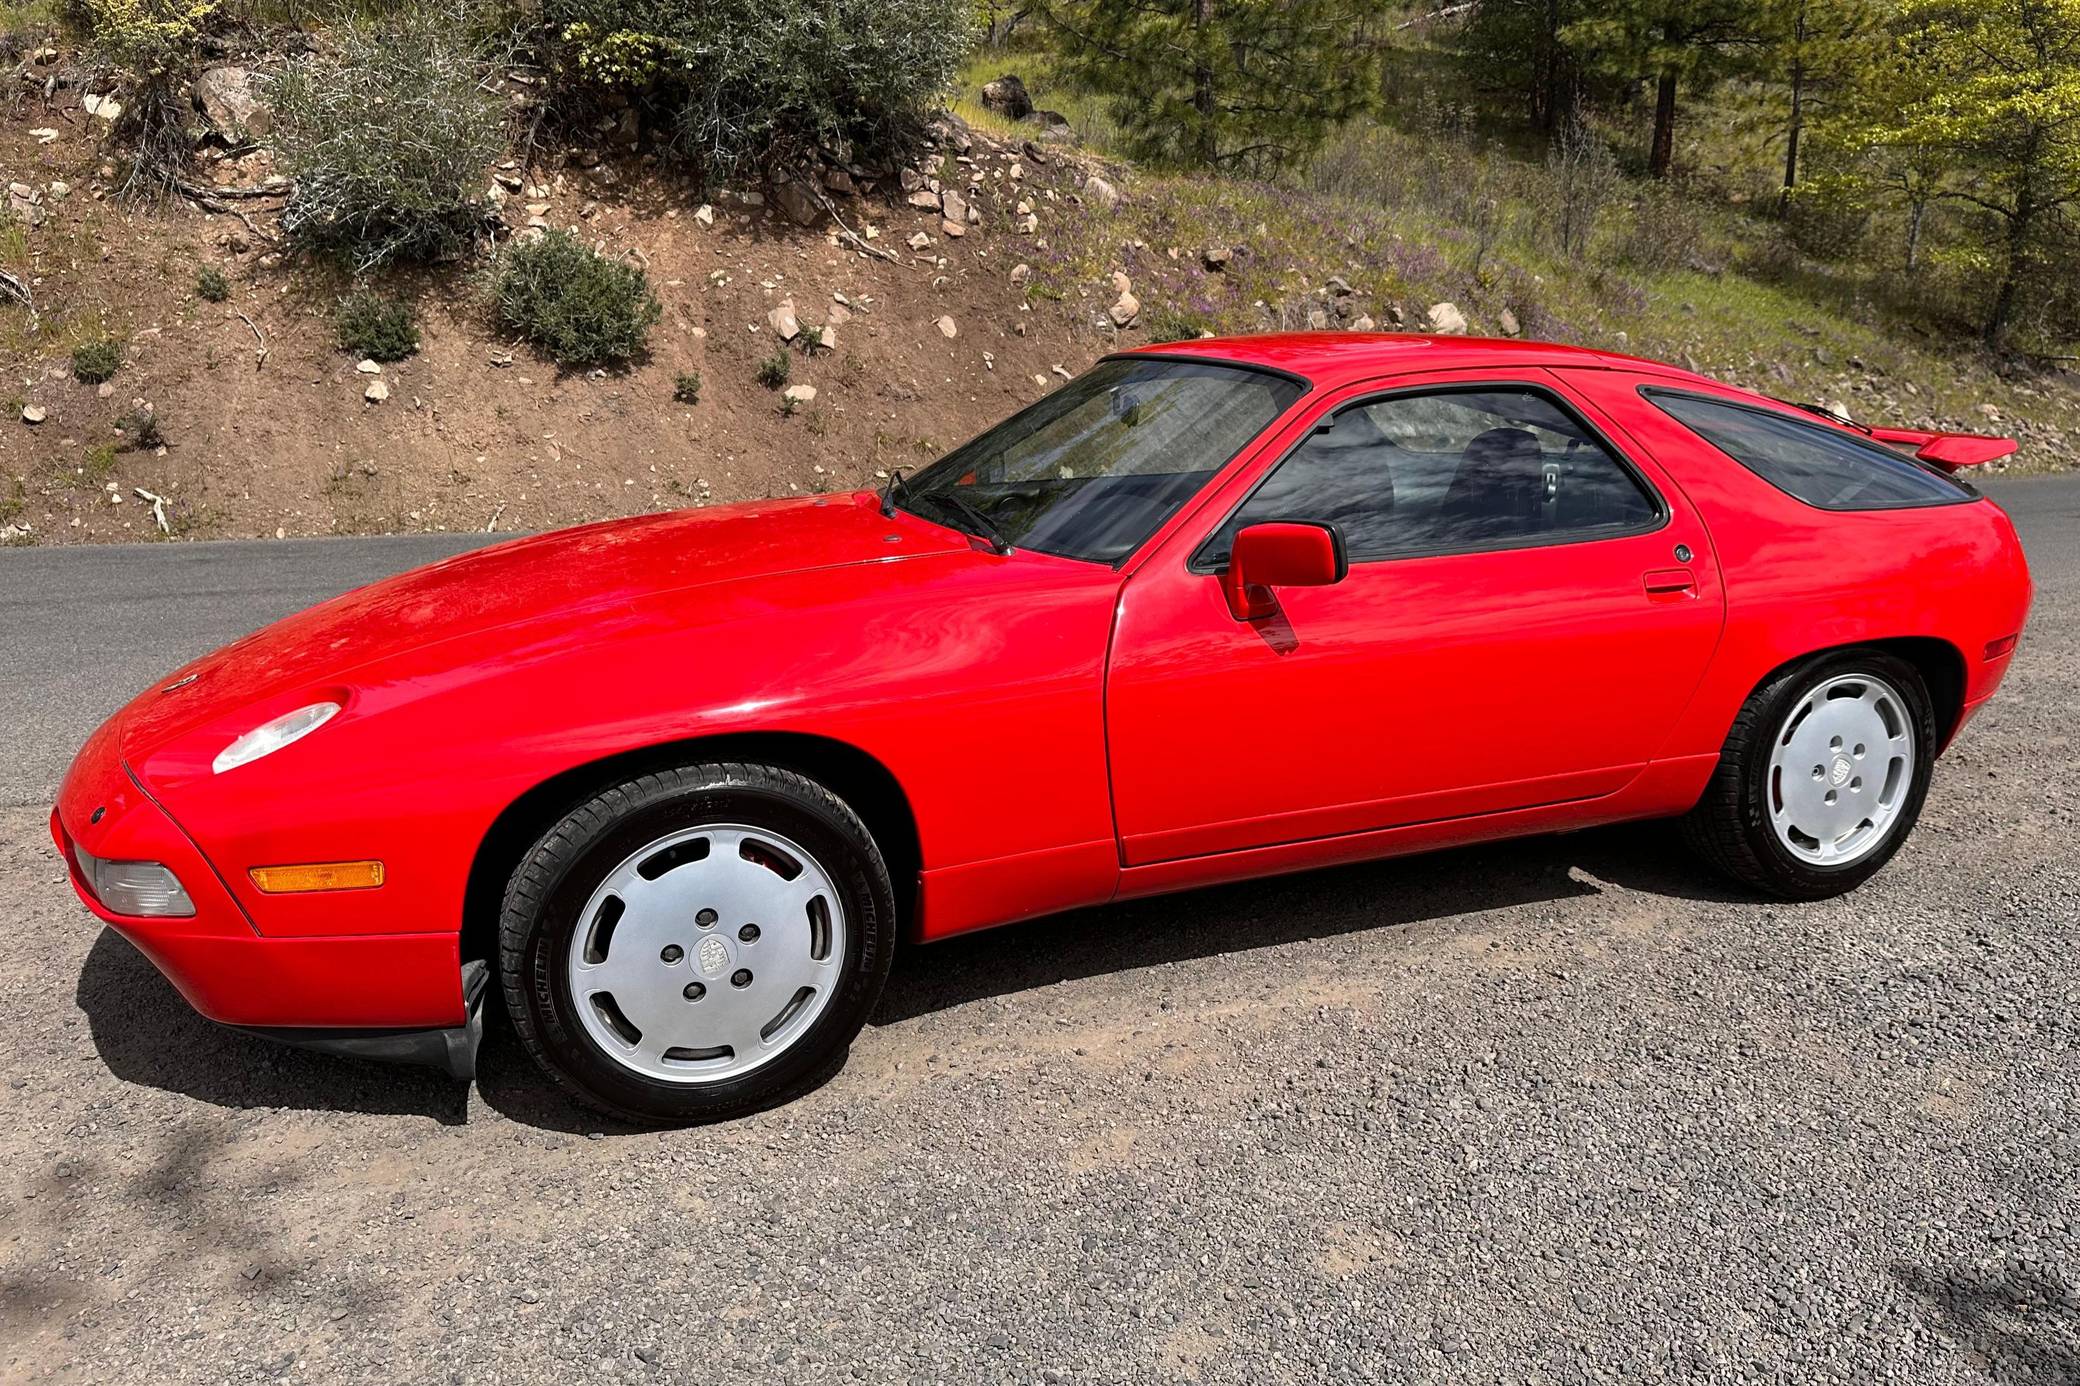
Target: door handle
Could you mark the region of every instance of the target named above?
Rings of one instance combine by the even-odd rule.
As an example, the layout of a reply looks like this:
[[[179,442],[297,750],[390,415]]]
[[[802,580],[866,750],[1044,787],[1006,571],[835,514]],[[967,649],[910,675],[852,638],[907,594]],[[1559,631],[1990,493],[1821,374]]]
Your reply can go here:
[[[1684,594],[1694,595],[1696,591],[1696,578],[1689,568],[1666,568],[1647,571],[1643,576],[1643,583],[1646,593],[1651,596],[1670,596]]]

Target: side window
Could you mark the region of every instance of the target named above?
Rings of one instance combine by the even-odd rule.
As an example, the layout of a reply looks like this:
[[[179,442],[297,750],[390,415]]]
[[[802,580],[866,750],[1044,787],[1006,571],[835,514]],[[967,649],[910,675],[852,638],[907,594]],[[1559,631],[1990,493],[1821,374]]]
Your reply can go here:
[[[1707,442],[1795,498],[1815,507],[1833,510],[1887,509],[1950,503],[1970,498],[1972,493],[1959,484],[1886,447],[1828,427],[1769,410],[1688,394],[1646,389],[1645,397]]]
[[[1225,564],[1235,532],[1250,524],[1279,520],[1328,521],[1340,527],[1352,562],[1594,538],[1649,528],[1661,517],[1658,502],[1586,427],[1547,396],[1532,390],[1497,388],[1394,396],[1344,408],[1274,469],[1200,553],[1201,563]]]

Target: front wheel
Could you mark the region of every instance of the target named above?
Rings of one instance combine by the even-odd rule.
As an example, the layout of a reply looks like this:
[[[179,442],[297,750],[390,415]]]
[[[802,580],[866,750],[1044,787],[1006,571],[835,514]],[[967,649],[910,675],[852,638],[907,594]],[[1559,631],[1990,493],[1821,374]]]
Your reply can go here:
[[[1919,671],[1896,657],[1874,650],[1846,650],[1801,661],[1775,676],[1749,698],[1733,725],[1705,795],[1683,822],[1687,839],[1705,860],[1742,883],[1782,899],[1811,900],[1846,893],[1872,875],[1899,849],[1918,817],[1932,772],[1936,734],[1931,700]]]
[[[508,882],[501,922],[501,975],[508,1006],[522,1044],[553,1079],[587,1103],[622,1119],[643,1122],[711,1121],[757,1109],[815,1084],[838,1067],[877,999],[887,976],[896,930],[893,894],[882,855],[860,818],[830,790],[790,770],[755,764],[699,764],[647,774],[606,790],[571,811],[537,842]]]

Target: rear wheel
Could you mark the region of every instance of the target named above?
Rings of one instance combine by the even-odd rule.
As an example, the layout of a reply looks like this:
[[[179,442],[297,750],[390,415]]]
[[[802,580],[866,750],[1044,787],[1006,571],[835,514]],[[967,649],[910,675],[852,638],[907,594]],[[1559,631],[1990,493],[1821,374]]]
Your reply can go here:
[[[871,834],[848,806],[824,787],[792,771],[755,764],[700,764],[644,775],[599,794],[565,815],[530,851],[509,882],[501,922],[502,982],[522,1045],[555,1080],[586,1102],[623,1119],[645,1122],[707,1121],[757,1109],[811,1086],[836,1069],[879,995],[893,950],[896,918],[888,873]]]
[[[1847,650],[1803,660],[1774,677],[1752,696],[1737,717],[1705,795],[1684,821],[1687,840],[1706,860],[1745,885],[1785,899],[1817,899],[1844,893],[1868,878],[1898,850],[1918,817],[1930,779],[1936,735],[1931,700],[1919,672],[1902,660],[1875,650]]]

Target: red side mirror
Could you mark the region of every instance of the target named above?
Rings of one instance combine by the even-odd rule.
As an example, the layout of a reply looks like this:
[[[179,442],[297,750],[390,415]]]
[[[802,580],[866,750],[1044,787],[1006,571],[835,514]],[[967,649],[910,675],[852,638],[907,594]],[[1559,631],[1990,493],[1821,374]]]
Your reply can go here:
[[[1341,535],[1333,525],[1315,522],[1278,522],[1249,525],[1236,534],[1223,584],[1232,614],[1238,620],[1259,619],[1273,614],[1277,606],[1272,590],[1276,587],[1333,585],[1347,576],[1348,562]]]

